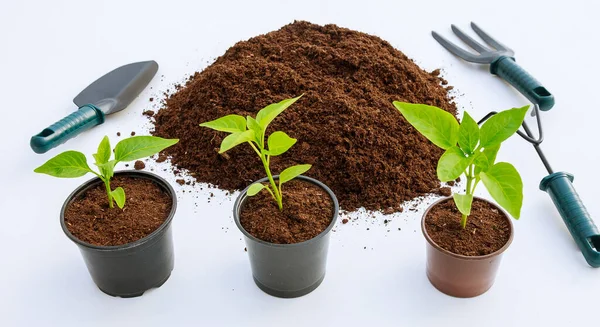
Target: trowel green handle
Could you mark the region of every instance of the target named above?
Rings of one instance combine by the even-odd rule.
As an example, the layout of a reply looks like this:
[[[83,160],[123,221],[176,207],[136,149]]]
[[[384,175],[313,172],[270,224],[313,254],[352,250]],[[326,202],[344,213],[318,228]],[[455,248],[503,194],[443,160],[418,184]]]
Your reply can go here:
[[[89,104],[81,107],[76,111],[68,116],[55,123],[38,134],[32,137],[30,141],[30,145],[34,152],[39,153],[44,153],[74,137],[80,133],[104,122],[105,116],[103,112],[95,106]]]
[[[540,184],[540,189],[547,192],[550,196],[582,253],[590,266],[595,267],[600,267],[600,252],[596,249],[600,244],[600,234],[597,228],[578,195],[572,184],[573,179],[573,175],[563,172],[557,172],[545,177]]]
[[[500,77],[509,83],[514,87],[522,94],[532,102],[539,105],[540,109],[544,111],[550,110],[554,105],[554,96],[539,82],[535,78],[522,68],[515,62],[514,58],[506,56],[502,56],[491,63],[490,68],[491,73]]]

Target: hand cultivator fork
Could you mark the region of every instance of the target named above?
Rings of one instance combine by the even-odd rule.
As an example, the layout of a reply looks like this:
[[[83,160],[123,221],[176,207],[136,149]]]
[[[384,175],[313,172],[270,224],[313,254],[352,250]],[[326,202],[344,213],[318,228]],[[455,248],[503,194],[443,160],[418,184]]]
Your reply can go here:
[[[543,140],[543,134],[540,116],[540,110],[545,111],[550,110],[554,105],[554,97],[545,87],[516,63],[514,57],[514,51],[504,45],[493,38],[474,23],[471,23],[471,27],[480,38],[488,44],[491,49],[481,44],[460,30],[455,25],[451,25],[453,32],[464,42],[479,54],[465,50],[452,43],[434,31],[432,35],[442,46],[455,55],[467,61],[482,64],[489,64],[491,73],[500,77],[509,83],[534,104],[534,109],[533,113],[536,117],[538,128],[538,139],[534,137],[527,124],[523,122],[523,131],[518,131],[519,135],[534,146],[549,175],[543,178],[540,184],[540,189],[548,193],[589,265],[593,267],[600,267],[600,233],[579,197],[572,184],[574,175],[564,172],[554,172],[547,160],[540,147]],[[495,114],[495,112],[491,112],[479,121],[479,125]]]
[[[550,110],[554,104],[554,96],[549,92],[532,76],[523,69],[515,62],[514,55],[514,51],[497,41],[486,33],[474,23],[470,23],[473,30],[493,49],[487,48],[463,32],[454,25],[451,25],[453,32],[464,42],[479,53],[478,56],[461,48],[450,42],[434,31],[432,33],[433,37],[450,52],[463,59],[470,62],[482,64],[489,64],[491,73],[500,77],[509,83],[532,102],[539,105],[540,109],[544,111]]]

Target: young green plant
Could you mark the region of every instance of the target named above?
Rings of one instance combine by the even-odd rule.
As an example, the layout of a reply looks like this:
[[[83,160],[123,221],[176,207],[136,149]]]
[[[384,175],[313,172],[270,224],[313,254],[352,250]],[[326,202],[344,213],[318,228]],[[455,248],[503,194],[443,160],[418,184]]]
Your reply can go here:
[[[113,209],[115,201],[119,208],[123,208],[125,204],[125,193],[122,187],[111,190],[110,181],[114,174],[114,168],[118,162],[128,162],[150,156],[163,150],[168,147],[177,143],[179,139],[164,139],[159,137],[149,136],[136,136],[125,139],[116,144],[114,151],[114,159],[110,160],[111,156],[113,152],[110,146],[109,138],[105,136],[100,143],[96,154],[92,154],[95,160],[95,164],[98,168],[98,172],[91,169],[88,164],[84,154],[77,151],[66,151],[57,155],[49,160],[41,166],[35,169],[34,172],[41,173],[60,178],[74,178],[83,176],[88,173],[94,174],[104,182],[108,200],[109,207]]]
[[[514,166],[506,162],[495,162],[497,154],[502,143],[516,132],[522,124],[529,107],[515,108],[500,112],[487,120],[480,128],[475,120],[466,111],[460,124],[453,115],[439,108],[421,104],[413,104],[394,101],[394,105],[409,123],[428,139],[437,146],[445,150],[444,154],[439,159],[437,167],[437,175],[441,182],[447,182],[455,180],[462,175],[466,175],[466,194],[452,194],[456,206],[462,215],[461,224],[462,228],[466,227],[467,219],[470,214],[475,188],[481,180],[489,193],[499,205],[508,211],[515,219],[519,219],[523,198],[523,186],[521,178]]]
[[[207,127],[217,131],[231,133],[221,141],[219,153],[223,153],[240,144],[245,143],[249,144],[259,157],[263,165],[269,181],[268,185],[257,183],[252,184],[247,191],[247,196],[254,196],[264,189],[268,191],[276,202],[281,211],[283,208],[283,202],[282,185],[307,171],[311,168],[311,164],[302,164],[289,167],[282,171],[279,176],[278,183],[276,183],[270,169],[270,157],[281,155],[290,149],[297,141],[281,131],[276,131],[270,134],[265,145],[266,129],[272,121],[287,108],[299,99],[302,95],[295,98],[287,99],[280,102],[271,104],[259,111],[255,118],[248,116],[245,118],[239,115],[229,115],[207,122],[200,124],[200,126]]]

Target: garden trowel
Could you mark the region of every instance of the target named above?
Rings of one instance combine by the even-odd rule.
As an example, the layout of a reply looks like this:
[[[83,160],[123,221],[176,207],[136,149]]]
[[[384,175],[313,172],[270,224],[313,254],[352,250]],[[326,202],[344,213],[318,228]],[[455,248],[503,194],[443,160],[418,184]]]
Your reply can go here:
[[[158,70],[158,64],[154,61],[146,61],[133,63],[119,67],[101,77],[81,91],[72,101],[80,108],[71,114],[43,130],[31,138],[30,145],[35,153],[44,153],[85,131],[105,121],[105,116],[125,109],[141,92],[150,82]]]

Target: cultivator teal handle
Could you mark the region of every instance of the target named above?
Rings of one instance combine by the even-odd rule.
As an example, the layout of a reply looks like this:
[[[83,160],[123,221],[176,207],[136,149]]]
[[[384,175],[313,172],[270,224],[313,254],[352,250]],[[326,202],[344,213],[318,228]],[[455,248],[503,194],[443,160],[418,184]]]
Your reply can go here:
[[[34,152],[39,153],[44,153],[53,148],[67,141],[80,133],[89,129],[97,125],[102,124],[105,120],[105,116],[103,112],[93,105],[88,104],[79,108],[78,110],[47,128],[38,134],[32,137],[30,141],[30,145]]]
[[[573,179],[573,175],[563,172],[557,172],[547,176],[540,182],[540,189],[547,192],[550,196],[574,239],[589,265],[593,267],[600,267],[600,252],[597,251],[600,247],[600,233],[579,197],[575,189],[572,184]]]
[[[531,75],[516,63],[514,58],[506,56],[501,56],[493,61],[490,66],[491,73],[500,77],[506,81],[518,90],[522,94],[532,102],[539,105],[540,109],[544,111],[550,110],[554,105],[554,96],[539,82]]]

